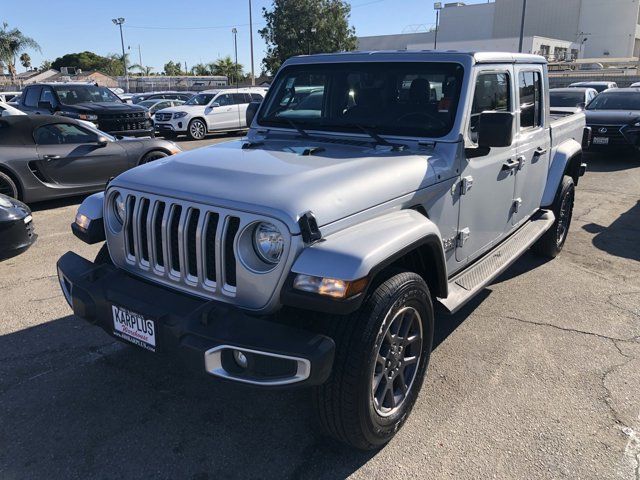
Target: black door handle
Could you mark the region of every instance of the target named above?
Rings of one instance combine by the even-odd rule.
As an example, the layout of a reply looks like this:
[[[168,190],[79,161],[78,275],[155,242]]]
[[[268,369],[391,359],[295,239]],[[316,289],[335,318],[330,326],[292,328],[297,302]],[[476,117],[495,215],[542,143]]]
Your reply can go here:
[[[535,152],[535,155],[540,156],[544,155],[546,154],[548,150],[546,148],[538,147]]]
[[[510,171],[516,169],[520,164],[519,160],[514,159],[510,159],[503,163],[501,170],[506,171]]]

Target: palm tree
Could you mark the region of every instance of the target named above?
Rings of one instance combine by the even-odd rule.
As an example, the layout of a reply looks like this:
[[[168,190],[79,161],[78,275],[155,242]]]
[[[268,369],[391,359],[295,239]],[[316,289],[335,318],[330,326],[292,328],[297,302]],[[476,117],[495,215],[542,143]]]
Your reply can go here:
[[[235,63],[230,56],[226,56],[209,65],[213,75],[218,75],[225,76],[229,79],[230,83],[234,83],[242,78],[244,69],[243,65]]]
[[[7,66],[13,82],[15,83],[17,74],[15,66],[17,56],[24,51],[29,49],[41,51],[39,44],[34,39],[23,34],[19,29],[15,28],[9,29],[8,23],[3,22],[0,32],[0,60],[4,62]]]
[[[138,64],[134,64],[130,66],[129,65],[129,70],[138,70],[142,76],[150,76],[155,67],[149,66],[145,66]]]
[[[19,58],[21,64],[27,71],[31,66],[31,58],[28,53],[22,53]]]
[[[193,75],[200,76],[205,76],[210,74],[210,72],[208,66],[202,63],[198,63],[191,68],[191,72]]]

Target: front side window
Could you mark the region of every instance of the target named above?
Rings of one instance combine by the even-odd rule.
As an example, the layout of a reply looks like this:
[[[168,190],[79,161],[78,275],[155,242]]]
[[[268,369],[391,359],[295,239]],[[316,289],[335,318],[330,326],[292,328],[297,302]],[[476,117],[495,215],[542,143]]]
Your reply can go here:
[[[520,117],[520,125],[521,129],[534,128],[542,125],[542,89],[540,72],[534,71],[528,72],[519,72],[519,95]]]
[[[41,91],[41,87],[32,87],[27,90],[24,102],[25,106],[30,107],[37,107]]]
[[[93,85],[56,85],[54,88],[62,104],[69,105],[73,105],[81,103],[108,102],[116,102],[121,103],[121,100],[106,87],[100,87]]]
[[[53,105],[55,104],[55,99],[52,90],[46,87],[42,89],[42,92],[39,101],[44,102],[48,102]]]
[[[216,98],[215,103],[218,103],[220,107],[221,106],[228,106],[233,104],[233,101],[231,95],[227,94],[223,94],[225,95],[221,95]]]
[[[497,111],[508,112],[512,112],[511,103],[511,97],[510,78],[508,72],[487,72],[478,74],[475,88],[470,119],[469,134],[472,141],[477,143],[478,128],[481,114],[485,112]]]
[[[365,129],[380,134],[439,138],[446,135],[452,130],[457,112],[464,71],[462,66],[455,63],[427,62],[417,63],[401,62],[387,63],[367,62],[290,66],[280,73],[268,96],[266,108],[260,110],[259,124],[263,126],[275,126],[290,128],[293,121],[297,127],[321,130],[361,133]]]
[[[37,145],[56,145],[75,144],[89,143],[97,141],[97,135],[82,128],[76,125],[70,124],[53,124],[41,126],[34,131],[34,138]]]

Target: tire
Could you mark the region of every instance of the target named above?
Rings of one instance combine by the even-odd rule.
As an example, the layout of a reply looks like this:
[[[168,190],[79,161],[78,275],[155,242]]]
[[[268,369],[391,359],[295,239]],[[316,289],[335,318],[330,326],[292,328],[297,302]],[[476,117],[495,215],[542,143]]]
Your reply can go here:
[[[6,195],[15,199],[19,199],[19,192],[18,188],[16,184],[11,177],[4,173],[0,171],[0,194]]]
[[[378,448],[389,442],[407,419],[420,391],[428,363],[433,341],[434,321],[433,307],[428,287],[419,275],[409,272],[401,272],[392,276],[379,285],[358,311],[348,316],[332,317],[324,321],[329,323],[326,333],[336,341],[336,352],[332,374],[326,383],[314,389],[314,405],[321,425],[325,433],[344,444],[362,450],[370,450]],[[420,339],[407,342],[399,335],[403,320],[411,335],[404,337],[413,338],[418,332]],[[395,399],[394,390],[390,396],[387,381],[390,377],[392,387],[398,390],[399,398]],[[412,363],[398,363],[410,357],[416,359]],[[404,379],[406,394],[400,387]],[[398,344],[404,348],[398,351]]]
[[[573,179],[569,176],[564,175],[561,184],[551,209],[555,215],[556,219],[550,229],[533,245],[532,250],[539,255],[550,259],[554,258],[561,252],[566,241],[571,223],[575,196],[575,187]]]
[[[188,124],[187,134],[191,140],[203,140],[207,133],[207,127],[204,121],[200,119],[194,119]]]
[[[106,243],[104,243],[98,253],[94,261],[95,265],[114,265],[112,260]]]
[[[168,154],[162,151],[155,150],[144,155],[142,159],[140,160],[139,165],[142,165],[159,159],[164,158],[168,156]]]

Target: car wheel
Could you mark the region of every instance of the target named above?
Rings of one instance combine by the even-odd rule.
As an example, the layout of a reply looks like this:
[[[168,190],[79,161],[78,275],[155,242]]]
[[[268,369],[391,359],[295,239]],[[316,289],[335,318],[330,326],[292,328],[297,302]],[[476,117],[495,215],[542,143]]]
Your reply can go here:
[[[0,171],[0,193],[19,200],[19,193],[18,188],[16,184],[11,177],[4,173]]]
[[[167,157],[168,155],[167,153],[160,151],[153,151],[148,153],[140,160],[139,165],[142,165],[159,159]]]
[[[541,256],[549,258],[554,258],[561,252],[566,241],[571,223],[574,204],[575,192],[575,187],[573,179],[569,176],[564,176],[562,182],[551,209],[555,216],[555,220],[551,228],[534,244],[532,248],[535,253]]]
[[[327,434],[345,444],[361,450],[369,450],[381,447],[389,441],[406,421],[419,394],[427,367],[433,342],[434,320],[433,307],[428,287],[420,276],[411,272],[402,272],[392,276],[378,286],[359,311],[347,317],[335,317],[330,319],[328,335],[336,341],[336,354],[332,373],[328,381],[314,390],[314,402],[321,426]]]
[[[198,119],[194,119],[189,123],[188,130],[188,136],[193,140],[201,140],[205,138],[207,131],[206,124],[202,120]]]

